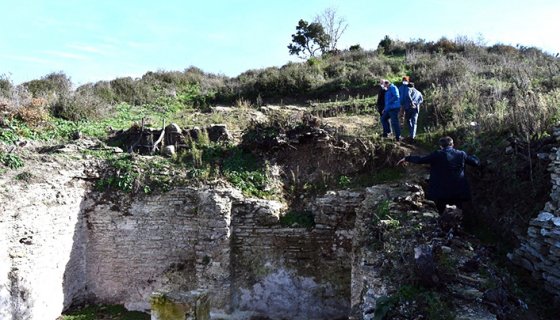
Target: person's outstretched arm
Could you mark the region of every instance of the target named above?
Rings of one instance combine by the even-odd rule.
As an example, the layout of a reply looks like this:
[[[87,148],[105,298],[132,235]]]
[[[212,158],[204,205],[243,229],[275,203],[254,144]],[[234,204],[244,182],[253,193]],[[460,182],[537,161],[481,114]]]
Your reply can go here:
[[[411,162],[417,164],[430,164],[433,160],[436,154],[435,152],[432,153],[426,156],[420,157],[422,156],[414,156],[410,155],[403,158],[396,164],[399,165],[405,162]]]
[[[477,157],[473,155],[469,155],[465,153],[466,157],[465,159],[465,163],[476,167],[480,166],[480,161]]]

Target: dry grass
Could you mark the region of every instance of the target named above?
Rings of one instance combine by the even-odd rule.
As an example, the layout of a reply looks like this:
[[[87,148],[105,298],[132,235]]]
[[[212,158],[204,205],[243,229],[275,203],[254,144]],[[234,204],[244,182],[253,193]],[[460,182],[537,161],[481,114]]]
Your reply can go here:
[[[355,115],[349,116],[341,115],[341,116],[329,118],[323,118],[322,121],[323,123],[336,128],[341,128],[340,132],[346,135],[361,137],[370,137],[375,132],[381,131],[381,125],[378,120],[376,116],[372,115],[361,116]]]

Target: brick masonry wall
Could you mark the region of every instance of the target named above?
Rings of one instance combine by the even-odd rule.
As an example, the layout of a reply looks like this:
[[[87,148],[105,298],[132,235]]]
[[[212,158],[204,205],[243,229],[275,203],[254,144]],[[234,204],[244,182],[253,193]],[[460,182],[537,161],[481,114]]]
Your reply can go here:
[[[192,290],[200,288],[209,289],[213,308],[227,308],[230,294],[229,289],[230,257],[229,253],[231,210],[232,199],[240,197],[234,190],[223,189],[219,190],[180,188],[160,195],[126,196],[120,195],[110,198],[107,194],[97,195],[89,199],[86,211],[88,235],[87,266],[87,290],[90,300],[99,303],[118,303],[135,310],[149,310],[149,295],[156,290]]]
[[[235,204],[233,214],[233,235],[232,250],[233,272],[233,309],[253,311],[261,315],[273,318],[306,319],[333,319],[348,316],[350,307],[351,261],[351,248],[356,209],[363,199],[363,194],[355,192],[341,191],[330,193],[316,200],[309,208],[315,218],[316,225],[313,229],[281,227],[277,222],[282,207],[258,200]]]
[[[90,196],[85,207],[88,241],[87,260],[87,291],[90,301],[98,303],[122,303],[130,309],[147,310],[149,296],[155,290],[183,290],[206,289],[210,292],[211,306],[214,311],[230,312],[236,310],[248,311],[273,317],[280,316],[296,319],[337,317],[347,315],[350,304],[350,290],[352,229],[354,225],[354,211],[362,199],[362,194],[343,191],[330,194],[317,200],[310,209],[314,212],[317,225],[311,231],[304,228],[286,228],[279,225],[278,218],[286,209],[282,203],[270,200],[245,199],[233,189],[204,189],[182,188],[160,195],[133,197],[100,195]]]
[[[0,176],[4,188],[0,193],[0,319],[56,319],[70,304],[91,303],[123,304],[131,310],[145,310],[149,308],[149,296],[153,291],[208,289],[213,311],[228,313],[239,309],[269,316],[296,319],[341,317],[348,314],[350,305],[351,257],[355,210],[363,199],[363,194],[349,191],[331,192],[312,203],[308,210],[314,213],[316,225],[313,229],[281,227],[278,222],[279,215],[287,210],[282,203],[271,200],[246,199],[237,190],[229,188],[179,188],[163,194],[143,195],[129,195],[116,192],[99,193],[92,191],[84,172],[92,169],[89,161],[60,161],[43,161],[35,167],[33,181],[15,182],[13,176]]]

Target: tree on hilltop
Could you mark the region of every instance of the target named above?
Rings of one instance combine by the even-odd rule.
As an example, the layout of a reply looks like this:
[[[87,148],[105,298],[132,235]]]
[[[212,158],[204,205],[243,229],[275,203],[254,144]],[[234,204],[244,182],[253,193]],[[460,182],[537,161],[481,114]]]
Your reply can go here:
[[[322,54],[326,52],[330,43],[330,36],[326,33],[321,23],[315,22],[309,23],[301,18],[296,28],[296,33],[292,35],[292,43],[287,46],[291,55],[296,55],[304,59],[314,57],[318,51]]]
[[[315,17],[315,22],[320,23],[323,27],[325,32],[329,37],[328,51],[333,52],[337,50],[337,45],[338,41],[342,35],[346,30],[348,26],[345,19],[337,16],[337,10],[331,7],[326,9],[320,14]]]

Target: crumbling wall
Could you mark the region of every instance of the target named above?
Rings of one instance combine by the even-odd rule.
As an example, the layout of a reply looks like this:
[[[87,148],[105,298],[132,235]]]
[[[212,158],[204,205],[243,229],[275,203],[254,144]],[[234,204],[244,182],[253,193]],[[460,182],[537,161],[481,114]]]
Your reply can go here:
[[[377,306],[378,299],[389,294],[395,290],[394,285],[388,277],[382,275],[382,269],[384,263],[389,263],[389,260],[384,258],[383,248],[375,247],[375,242],[380,240],[376,234],[374,229],[379,225],[380,221],[374,221],[375,215],[381,215],[379,207],[399,197],[403,198],[408,193],[400,189],[386,185],[378,185],[371,187],[365,189],[365,198],[361,205],[356,209],[356,220],[353,239],[351,257],[352,261],[351,280],[351,306],[350,319],[373,319],[373,314]],[[379,263],[381,259],[383,263]]]
[[[34,163],[32,180],[13,183],[15,174],[2,176],[2,185],[7,186],[0,194],[0,319],[53,319],[72,304],[89,303],[123,304],[132,310],[148,310],[150,293],[156,290],[208,290],[213,311],[230,312],[237,308],[274,318],[327,319],[347,316],[350,305],[351,250],[356,207],[363,201],[363,193],[346,191],[331,192],[313,202],[307,209],[313,213],[316,225],[312,228],[284,227],[279,224],[279,216],[287,210],[282,203],[272,200],[246,199],[234,188],[192,187],[178,188],[162,194],[125,194],[118,191],[99,193],[92,190],[85,172],[95,171],[87,160],[68,161],[55,158]]]
[[[535,218],[530,221],[526,239],[522,240],[521,246],[508,256],[514,263],[530,271],[535,279],[544,282],[544,289],[560,298],[560,150],[555,150],[550,155],[551,162],[548,169],[551,173],[552,189],[550,195],[550,201],[546,203],[544,210]],[[560,129],[556,129],[554,134],[557,140],[560,140]]]
[[[229,307],[230,242],[231,202],[241,196],[232,189],[208,189],[178,188],[169,192],[157,195],[125,196],[119,195],[111,199],[107,194],[94,196],[89,199],[87,209],[88,242],[87,259],[87,286],[90,300],[99,303],[120,303],[133,310],[149,310],[149,295],[155,290],[182,290],[207,289],[212,293],[210,297],[213,308],[221,309]]]
[[[207,289],[213,310],[227,312],[239,309],[276,318],[323,319],[346,316],[349,312],[352,229],[354,225],[354,210],[362,200],[362,193],[346,192],[331,193],[317,200],[310,209],[314,213],[317,224],[314,229],[281,227],[278,220],[286,209],[282,203],[272,200],[245,199],[233,189],[213,189],[179,188],[163,194],[132,197],[98,195],[88,198],[86,209],[88,242],[87,259],[87,286],[90,301],[101,303],[122,303],[130,309],[147,310],[150,293],[156,290],[182,290]]]
[[[81,212],[82,200],[85,193],[85,186],[82,179],[85,163],[62,164],[57,162],[41,162],[35,167],[29,181],[18,180],[9,175],[3,175],[0,179],[0,183],[3,187],[0,193],[0,319],[56,319],[62,310],[72,302],[79,302],[85,292],[85,243]]]
[[[234,206],[232,255],[233,267],[233,300],[235,309],[251,311],[275,319],[285,318],[294,319],[333,319],[348,316],[350,303],[351,248],[356,207],[363,201],[363,193],[343,191],[329,193],[315,201],[310,208],[316,224],[313,228],[301,228],[281,227],[278,222],[281,207],[268,201],[257,200],[240,203]]]

